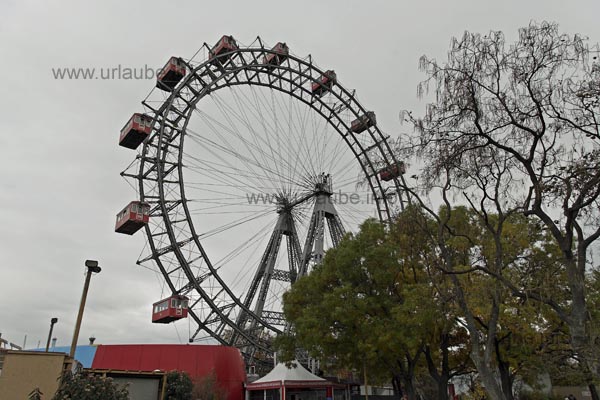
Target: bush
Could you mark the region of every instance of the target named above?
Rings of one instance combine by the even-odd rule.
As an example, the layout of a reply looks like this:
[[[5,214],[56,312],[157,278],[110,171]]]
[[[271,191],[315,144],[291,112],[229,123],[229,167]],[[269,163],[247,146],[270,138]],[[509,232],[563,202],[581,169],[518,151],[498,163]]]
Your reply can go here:
[[[226,390],[219,386],[214,371],[211,374],[201,378],[196,379],[194,382],[193,395],[193,399],[195,400],[199,399],[204,400],[227,400],[228,394]]]
[[[69,372],[63,375],[59,388],[53,398],[53,400],[129,400],[128,388],[115,384],[112,379],[91,373],[81,373],[73,374]]]
[[[209,374],[209,375],[192,380],[186,372],[174,371],[170,371],[167,375],[166,400],[226,400],[228,396],[228,391],[219,386],[214,371]]]
[[[193,383],[191,379],[188,374],[184,372],[174,371],[167,372],[166,400],[192,400]]]

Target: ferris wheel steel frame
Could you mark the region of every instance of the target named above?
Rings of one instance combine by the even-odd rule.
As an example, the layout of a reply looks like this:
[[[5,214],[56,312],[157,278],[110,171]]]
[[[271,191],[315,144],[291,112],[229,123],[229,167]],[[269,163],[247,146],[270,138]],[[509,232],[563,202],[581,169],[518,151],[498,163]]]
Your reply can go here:
[[[392,217],[391,196],[398,196],[402,207],[403,195],[400,189],[404,183],[402,174],[393,178],[392,187],[383,183],[379,176],[379,170],[399,163],[386,137],[375,124],[361,133],[363,140],[368,135],[370,144],[364,145],[339,114],[342,110],[348,111],[357,119],[368,112],[354,97],[354,93],[344,88],[337,80],[325,93],[318,96],[312,93],[311,84],[319,81],[325,72],[314,65],[310,55],[304,60],[289,53],[280,64],[264,64],[265,57],[270,54],[280,55],[267,47],[257,38],[258,45],[226,52],[211,60],[207,59],[194,66],[186,62],[189,72],[177,85],[163,104],[157,109],[144,100],[143,105],[153,114],[154,122],[152,132],[139,155],[139,169],[137,174],[122,172],[123,176],[137,179],[140,201],[151,204],[150,216],[155,223],[154,230],[149,226],[144,227],[151,253],[137,263],[155,262],[172,293],[183,294],[195,291],[200,297],[189,306],[189,317],[199,326],[189,338],[192,343],[203,330],[223,345],[236,345],[245,353],[259,351],[269,355],[273,351],[269,341],[241,325],[248,323],[276,334],[283,332],[276,324],[283,315],[257,315],[246,300],[235,295],[210,261],[193,224],[185,189],[183,151],[187,125],[200,100],[211,93],[224,88],[245,85],[265,87],[288,95],[305,104],[322,117],[342,138],[359,164],[376,206],[379,219],[385,222]],[[177,270],[183,271],[187,280],[186,285],[175,285],[170,276]],[[207,315],[200,315],[194,309],[202,300],[210,309]],[[201,285],[211,279],[213,292]],[[307,249],[293,249],[293,253],[300,251],[304,262]],[[207,54],[210,47],[205,43]]]

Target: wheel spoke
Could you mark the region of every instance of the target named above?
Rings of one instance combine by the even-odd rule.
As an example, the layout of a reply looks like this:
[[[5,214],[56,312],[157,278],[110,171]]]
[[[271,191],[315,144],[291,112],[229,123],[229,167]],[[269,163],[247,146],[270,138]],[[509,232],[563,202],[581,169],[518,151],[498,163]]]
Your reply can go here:
[[[137,178],[140,200],[154,205],[150,224],[146,228],[148,243],[140,258],[141,265],[158,273],[164,292],[184,294],[190,298],[190,322],[197,325],[189,332],[194,340],[209,336],[221,343],[238,345],[249,358],[259,351],[267,356],[272,351],[269,338],[281,332],[282,295],[297,278],[321,260],[326,249],[337,244],[346,230],[353,231],[368,217],[388,218],[392,211],[383,193],[390,187],[397,192],[397,181],[383,182],[378,178],[378,168],[397,162],[383,134],[375,125],[359,135],[350,131],[350,122],[367,112],[350,92],[337,83],[320,96],[312,96],[310,85],[325,73],[307,61],[290,55],[281,66],[269,67],[261,66],[266,49],[256,47],[235,49],[221,65],[201,59],[201,52],[188,74],[169,96],[154,90],[144,103],[155,117],[154,129],[141,154],[123,175]]]

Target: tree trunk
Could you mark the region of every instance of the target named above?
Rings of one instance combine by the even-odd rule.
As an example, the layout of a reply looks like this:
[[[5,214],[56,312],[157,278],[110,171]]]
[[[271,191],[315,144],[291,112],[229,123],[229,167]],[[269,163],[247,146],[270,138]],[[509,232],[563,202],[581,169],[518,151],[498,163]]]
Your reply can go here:
[[[403,395],[403,392],[401,386],[401,379],[399,376],[394,374],[392,378],[392,385],[394,394],[394,398],[401,399]]]
[[[499,368],[501,384],[504,395],[507,400],[514,400],[513,389],[513,380],[509,368],[508,363],[504,362],[499,362]]]
[[[418,400],[417,395],[417,393],[414,384],[413,379],[405,379],[408,377],[403,377],[403,392],[406,396],[408,400]]]
[[[437,400],[448,400],[448,385],[450,373],[449,360],[448,362],[449,344],[450,338],[448,333],[441,333],[440,350],[442,355],[441,370],[442,371],[438,372],[429,347],[426,347],[424,351],[429,373],[432,378],[436,383],[437,391]]]
[[[513,377],[510,372],[510,367],[509,363],[504,360],[501,353],[500,344],[501,340],[495,338],[494,343],[496,356],[500,378],[501,387],[506,399],[512,400],[514,399],[513,390]],[[503,338],[503,340],[510,340],[510,336]]]
[[[463,288],[456,275],[450,275],[455,291],[459,305],[465,316],[466,323],[466,327],[471,337],[471,358],[488,395],[490,400],[507,400],[504,395],[501,387],[496,378],[496,374],[497,368],[492,367],[488,362],[491,362],[489,352],[487,353],[488,357],[486,357],[486,352],[483,345],[478,338],[480,333],[478,329],[473,315],[466,301]],[[452,265],[450,262],[446,265]]]
[[[479,374],[479,376],[485,388],[485,390],[489,397],[489,400],[507,400],[491,368],[484,362],[479,354],[473,354],[476,352],[474,350],[471,357],[474,363]]]
[[[423,348],[420,349],[413,359],[407,352],[405,355],[405,360],[398,360],[397,364],[399,368],[400,373],[398,374],[401,380],[402,384],[402,393],[406,396],[408,400],[416,400],[418,399],[414,381],[415,375],[415,369],[420,355]]]
[[[592,400],[600,400],[596,387],[594,383],[589,383],[588,386],[589,389],[591,394]]]
[[[568,325],[572,349],[582,362],[585,373],[596,377],[598,373],[597,362],[597,354],[592,343],[589,334],[586,330],[589,317],[586,300],[585,277],[585,269],[586,263],[585,252],[586,248],[578,248],[579,254],[575,257],[570,249],[570,242],[560,244],[566,259],[565,265],[567,274],[568,285],[571,292],[572,300],[569,314],[565,321]]]
[[[449,399],[448,392],[448,383],[449,379],[447,376],[441,375],[440,378],[441,378],[437,383],[437,391],[438,389],[437,398],[439,400],[447,400]]]

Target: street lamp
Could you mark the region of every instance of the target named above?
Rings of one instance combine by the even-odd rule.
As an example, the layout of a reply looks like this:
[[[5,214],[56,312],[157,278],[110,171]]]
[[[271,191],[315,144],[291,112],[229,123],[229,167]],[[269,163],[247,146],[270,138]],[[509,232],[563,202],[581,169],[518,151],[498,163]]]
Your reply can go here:
[[[46,346],[45,351],[46,352],[48,352],[50,344],[52,334],[54,325],[55,324],[58,322],[58,318],[52,318],[49,332]]]
[[[70,350],[70,357],[73,358],[75,353],[76,346],[78,339],[81,324],[88,291],[91,278],[93,273],[99,273],[101,269],[98,264],[98,261],[92,260],[86,260],[85,265],[87,268],[87,273],[81,300],[79,310],[72,342]]]

